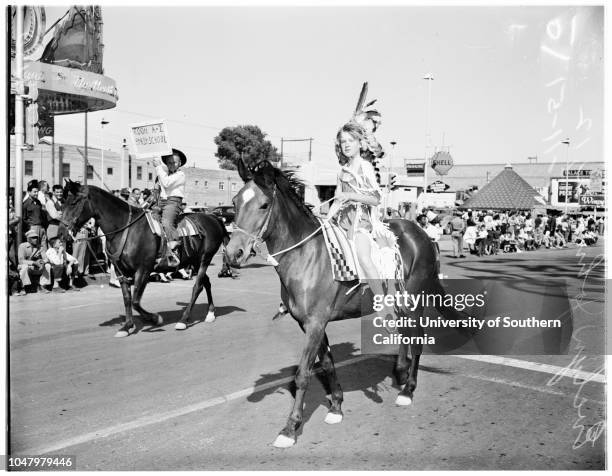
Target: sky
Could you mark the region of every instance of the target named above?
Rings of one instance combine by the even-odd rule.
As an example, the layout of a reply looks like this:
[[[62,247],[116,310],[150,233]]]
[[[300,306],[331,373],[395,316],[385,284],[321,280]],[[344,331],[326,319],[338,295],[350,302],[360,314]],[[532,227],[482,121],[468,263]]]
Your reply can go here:
[[[190,165],[217,169],[214,138],[223,127],[250,124],[259,126],[280,151],[281,139],[312,139],[312,160],[318,168],[337,168],[333,142],[338,128],[351,117],[363,82],[369,82],[368,99],[378,99],[376,105],[383,118],[377,137],[391,157],[391,140],[397,143],[392,155],[395,165],[406,159],[418,159],[436,147],[447,146],[456,164],[523,162],[536,155],[539,162],[565,161],[568,152],[572,163],[603,160],[603,8],[588,6],[394,6],[291,6],[177,7],[159,6],[102,6],[105,75],[115,79],[120,97],[115,109],[89,114],[89,144],[118,151],[131,123],[166,118],[172,145],[187,152]],[[83,144],[83,114],[56,118],[56,142]],[[307,161],[309,142],[285,142],[284,155],[294,162]],[[67,7],[47,7],[47,26],[64,13]],[[426,149],[428,114],[432,148]],[[100,119],[110,121],[101,134]],[[569,148],[560,143],[569,136]],[[422,79],[431,72],[434,81]]]

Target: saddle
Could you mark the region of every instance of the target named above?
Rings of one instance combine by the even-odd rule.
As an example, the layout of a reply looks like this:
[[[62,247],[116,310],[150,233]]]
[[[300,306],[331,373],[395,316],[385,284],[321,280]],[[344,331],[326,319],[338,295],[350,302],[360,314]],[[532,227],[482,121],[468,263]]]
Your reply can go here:
[[[359,264],[353,243],[349,240],[344,229],[335,224],[320,219],[321,224],[334,280],[343,282],[373,278],[369,276],[365,276]],[[385,227],[383,230],[378,230],[374,233],[376,240],[372,238],[372,257],[379,274],[378,279],[403,279],[403,263],[396,240],[395,235]]]
[[[168,242],[166,234],[162,227],[159,214],[152,213],[149,209],[144,213],[151,232],[161,238],[161,244],[158,254],[161,258],[167,255],[167,250]],[[177,227],[178,237],[183,238],[193,236],[201,236],[201,233],[196,225],[189,216],[188,214],[181,214],[179,217],[179,221]],[[162,259],[155,269],[173,269],[177,267],[179,263],[168,263],[168,259]],[[180,257],[175,252],[176,261],[180,263]],[[180,244],[177,250],[180,255]],[[186,240],[182,240],[182,244],[186,244]],[[183,250],[183,252],[187,252],[187,250]]]

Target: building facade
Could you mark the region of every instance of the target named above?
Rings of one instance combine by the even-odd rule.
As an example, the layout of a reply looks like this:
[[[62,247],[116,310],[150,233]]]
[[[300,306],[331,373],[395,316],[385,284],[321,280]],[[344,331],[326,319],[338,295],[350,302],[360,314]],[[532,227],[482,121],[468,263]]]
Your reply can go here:
[[[77,145],[39,143],[31,150],[24,150],[23,179],[23,190],[25,190],[29,181],[34,179],[47,181],[51,185],[64,183],[64,178],[83,183],[85,148]],[[243,182],[236,171],[205,169],[194,167],[183,167],[186,176],[185,199],[189,207],[212,207],[231,204],[231,200],[242,186]],[[110,191],[124,187],[144,189],[154,187],[156,175],[152,160],[137,159],[126,152],[125,155],[109,150],[104,150],[104,172],[103,176],[104,188]],[[91,185],[102,186],[102,153],[99,148],[87,147],[87,182]],[[10,158],[8,167],[9,187],[15,187],[15,156],[14,137],[11,137]]]

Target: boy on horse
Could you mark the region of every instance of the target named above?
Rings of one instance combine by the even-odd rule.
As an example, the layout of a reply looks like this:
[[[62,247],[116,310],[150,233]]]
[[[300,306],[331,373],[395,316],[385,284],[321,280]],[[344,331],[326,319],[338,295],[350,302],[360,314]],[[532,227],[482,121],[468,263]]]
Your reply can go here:
[[[184,191],[186,178],[184,172],[180,169],[187,161],[185,154],[179,150],[172,148],[172,154],[153,159],[153,164],[156,168],[157,176],[160,188],[159,205],[161,209],[161,222],[167,239],[165,256],[159,256],[157,260],[157,266],[163,263],[170,267],[175,267],[179,265],[180,260],[174,251],[179,244],[177,226],[179,216],[181,212],[181,206],[184,196]]]

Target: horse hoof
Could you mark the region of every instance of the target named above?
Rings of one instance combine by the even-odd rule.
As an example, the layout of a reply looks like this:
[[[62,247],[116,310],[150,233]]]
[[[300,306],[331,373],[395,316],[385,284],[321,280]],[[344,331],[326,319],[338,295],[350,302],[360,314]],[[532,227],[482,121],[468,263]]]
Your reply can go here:
[[[328,412],[324,420],[324,422],[331,425],[333,424],[337,424],[341,422],[343,418],[343,414],[339,413]]]
[[[181,322],[177,322],[175,325],[175,330],[185,330],[187,329],[187,325],[185,323]]]
[[[412,404],[412,398],[408,396],[403,395],[399,394],[396,399],[395,404],[401,406],[407,406]]]
[[[154,319],[155,325],[160,326],[164,323],[163,318],[160,314],[156,314],[154,317]]]
[[[204,321],[204,322],[209,323],[214,322],[216,318],[214,312],[208,312]]]
[[[294,445],[296,441],[295,439],[286,436],[282,434],[279,434],[275,440],[273,444],[274,447],[279,448],[288,448]]]

